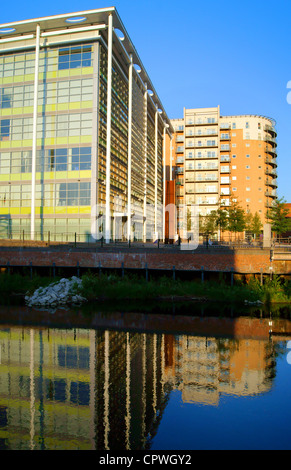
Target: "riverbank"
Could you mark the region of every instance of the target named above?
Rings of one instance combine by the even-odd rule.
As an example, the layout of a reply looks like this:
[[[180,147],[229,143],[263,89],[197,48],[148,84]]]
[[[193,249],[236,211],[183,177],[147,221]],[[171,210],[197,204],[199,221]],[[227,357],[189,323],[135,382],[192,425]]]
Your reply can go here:
[[[267,279],[262,286],[258,279],[252,279],[246,284],[237,282],[233,285],[229,285],[223,282],[204,282],[175,280],[168,277],[164,277],[147,281],[136,276],[100,275],[84,274],[81,283],[76,282],[72,284],[71,297],[78,294],[89,302],[124,301],[137,301],[144,302],[148,301],[193,302],[227,302],[248,304],[291,303],[291,284],[275,276],[272,280]],[[2,274],[0,278],[0,303],[5,304],[23,304],[26,296],[32,296],[35,291],[41,287],[45,288],[52,284],[52,279],[48,277],[33,276],[31,278],[27,276]],[[61,279],[55,277],[53,284],[57,284]]]

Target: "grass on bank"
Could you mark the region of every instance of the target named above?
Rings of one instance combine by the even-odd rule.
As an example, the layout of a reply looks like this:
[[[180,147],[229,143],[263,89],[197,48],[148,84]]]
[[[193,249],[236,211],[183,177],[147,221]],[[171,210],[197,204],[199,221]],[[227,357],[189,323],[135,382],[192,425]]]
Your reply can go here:
[[[290,303],[291,295],[291,282],[276,276],[271,280],[267,278],[261,286],[259,279],[252,279],[247,283],[236,281],[232,287],[222,281],[218,282],[204,281],[206,282],[174,280],[165,276],[157,279],[146,280],[133,275],[126,275],[122,277],[113,274],[109,275],[104,274],[100,276],[89,273],[82,276],[82,286],[79,291],[88,301],[103,300],[137,300],[142,301],[157,300],[163,298],[178,300],[183,298],[227,302],[242,302],[246,300],[252,302],[259,300],[266,304],[275,302]],[[17,274],[0,274],[0,304],[17,303],[17,296],[22,297],[28,292],[32,294],[38,287],[45,287],[52,283],[57,281],[61,278],[56,278],[36,276],[31,277]]]
[[[151,300],[163,297],[170,298],[185,297],[198,299],[199,298],[207,300],[229,302],[234,302],[255,301],[259,300],[265,303],[276,302],[290,302],[291,292],[291,283],[287,281],[283,281],[278,277],[274,277],[273,280],[267,279],[262,286],[259,280],[253,279],[247,284],[237,282],[232,286],[228,285],[223,282],[218,283],[207,281],[203,283],[195,281],[186,281],[176,280],[166,277],[162,277],[157,280],[149,280],[141,279],[134,276],[127,276],[121,277],[112,275],[108,276],[106,275],[98,276],[91,274],[87,274],[82,277],[82,283],[81,294],[90,301],[98,299],[103,300],[112,299],[117,300],[128,299]]]

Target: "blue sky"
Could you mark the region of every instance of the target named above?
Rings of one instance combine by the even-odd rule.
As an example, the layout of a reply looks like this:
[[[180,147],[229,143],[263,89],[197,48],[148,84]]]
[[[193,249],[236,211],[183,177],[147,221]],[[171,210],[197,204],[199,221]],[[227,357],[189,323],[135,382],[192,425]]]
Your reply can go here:
[[[237,2],[226,0],[219,2],[212,0],[205,2],[193,0],[123,0],[101,1],[85,0],[81,1],[71,0],[37,2],[16,0],[12,2],[1,2],[0,23],[4,23],[57,14],[115,6],[128,32],[150,77],[169,117],[178,118],[183,116],[183,108],[206,107],[219,105],[222,115],[241,114],[258,114],[275,118],[278,135],[278,195],[291,202],[290,158],[291,142],[291,63],[290,59],[291,43],[290,25],[291,5],[290,0],[264,0]],[[290,105],[286,100],[290,91]],[[290,88],[286,87],[290,80]]]

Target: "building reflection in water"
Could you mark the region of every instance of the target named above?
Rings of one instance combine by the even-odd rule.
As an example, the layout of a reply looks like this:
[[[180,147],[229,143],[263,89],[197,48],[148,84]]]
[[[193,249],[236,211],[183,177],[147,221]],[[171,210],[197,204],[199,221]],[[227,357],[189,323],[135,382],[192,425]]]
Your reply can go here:
[[[156,433],[171,391],[177,389],[181,391],[184,402],[218,406],[221,394],[252,395],[266,392],[271,388],[275,364],[271,341],[267,339],[241,339],[163,334],[135,333],[86,329],[49,329],[2,327],[0,331],[0,449],[141,449],[150,448],[152,440]]]

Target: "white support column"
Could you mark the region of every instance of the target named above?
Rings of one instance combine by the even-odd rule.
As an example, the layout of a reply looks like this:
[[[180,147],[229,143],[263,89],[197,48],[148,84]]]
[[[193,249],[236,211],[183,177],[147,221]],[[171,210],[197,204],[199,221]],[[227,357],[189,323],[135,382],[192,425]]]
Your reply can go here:
[[[110,242],[111,223],[110,202],[110,198],[111,190],[110,186],[111,172],[111,118],[112,96],[112,50],[113,28],[113,18],[111,13],[108,18],[108,59],[107,82],[107,131],[106,138],[106,187],[105,216],[105,239],[106,243]]]
[[[166,129],[167,125],[164,121],[163,140],[163,241],[165,244],[165,216],[166,198],[166,157],[165,159],[166,153]]]
[[[40,25],[38,24],[36,28],[36,35],[35,58],[35,64],[34,87],[34,95],[33,118],[33,125],[32,148],[32,170],[31,193],[31,240],[34,240],[35,236],[35,190],[36,168],[36,163],[37,141],[37,128],[38,94],[38,89],[39,61],[40,39]]]
[[[129,74],[128,89],[128,193],[127,210],[128,208],[127,215],[127,236],[129,242],[131,239],[131,179],[132,157],[132,91],[133,69],[133,65],[132,54],[130,54]]]
[[[155,197],[154,218],[154,238],[156,239],[158,236],[157,230],[158,226],[157,224],[158,218],[158,206],[157,187],[157,183],[158,177],[157,179],[158,171],[158,110],[156,106],[155,119]]]
[[[146,242],[147,230],[147,100],[148,94],[147,87],[147,83],[145,83],[144,102],[144,166],[145,170],[144,177],[144,200],[143,205],[144,203],[143,212],[143,241]]]
[[[100,54],[99,43],[95,42],[93,49],[93,106],[92,129],[92,142],[91,165],[91,227],[95,227],[97,215],[97,204],[98,200],[97,198],[98,186],[97,180],[98,182],[98,125],[99,103],[99,58]]]

